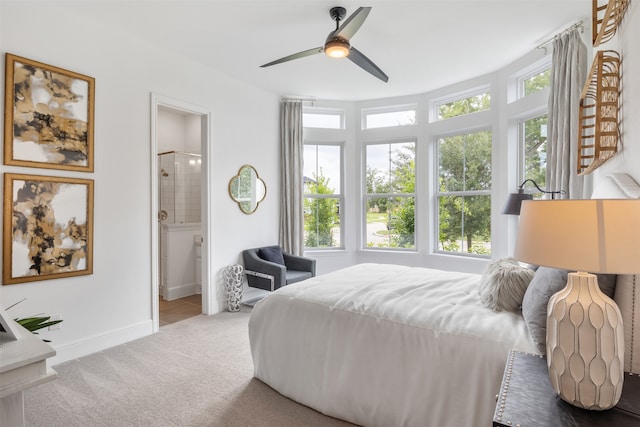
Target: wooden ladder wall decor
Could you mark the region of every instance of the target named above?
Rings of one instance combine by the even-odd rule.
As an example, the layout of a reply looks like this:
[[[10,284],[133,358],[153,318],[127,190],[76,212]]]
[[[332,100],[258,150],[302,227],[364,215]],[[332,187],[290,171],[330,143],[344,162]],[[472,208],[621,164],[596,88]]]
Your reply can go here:
[[[608,0],[603,3],[598,0],[592,0],[592,36],[593,48],[608,41],[614,36],[628,5],[629,0]]]
[[[608,50],[597,52],[586,83],[581,94],[579,126],[578,175],[585,175],[592,172],[615,154],[617,150],[619,135],[618,121],[619,89],[620,79],[619,75],[620,57],[616,51]]]
[[[618,116],[620,97],[620,56],[616,51],[610,50],[596,52],[588,78],[582,91],[580,99],[577,175],[585,175],[592,172],[617,153],[620,135],[619,131]],[[629,0],[592,0],[592,42],[594,48],[610,40],[614,37],[628,6]]]

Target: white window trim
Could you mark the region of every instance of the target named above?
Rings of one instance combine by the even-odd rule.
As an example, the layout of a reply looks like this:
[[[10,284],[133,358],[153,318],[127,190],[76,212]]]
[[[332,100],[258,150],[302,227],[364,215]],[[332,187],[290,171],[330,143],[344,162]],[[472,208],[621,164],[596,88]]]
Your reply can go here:
[[[431,99],[429,103],[429,122],[442,122],[450,119],[439,119],[439,115],[438,111],[440,106],[475,96],[487,93],[491,96],[491,85],[489,84],[478,86],[459,92],[449,94],[445,96]],[[478,112],[466,114],[458,117],[466,116],[483,112],[488,111],[492,108],[490,106],[489,110],[485,110]]]
[[[328,251],[345,250],[345,228],[345,201],[344,197],[345,185],[345,173],[344,162],[345,154],[345,141],[335,142],[330,142],[324,141],[320,142],[316,141],[304,141],[302,145],[325,146],[336,146],[340,148],[340,179],[339,194],[323,194],[303,193],[303,204],[305,199],[320,199],[337,198],[340,208],[339,214],[340,228],[340,246],[324,247],[307,247],[305,244],[304,251]],[[333,129],[325,129],[328,131],[335,130]]]
[[[525,81],[529,79],[550,69],[551,64],[550,62],[540,66],[532,71],[517,77],[516,81],[517,89],[516,88],[517,99],[525,98],[531,95],[525,95]]]
[[[344,109],[337,108],[321,107],[306,107],[306,105],[303,109],[303,115],[306,114],[324,115],[333,116],[340,116],[340,128],[308,127],[306,127],[311,129],[336,130],[345,130],[345,113]]]
[[[537,74],[542,72],[551,67],[552,55],[548,54],[525,67],[510,75],[507,79],[508,90],[507,97],[507,103],[512,103],[519,100],[528,98],[524,96],[524,81],[529,78]]]
[[[519,184],[525,180],[525,143],[524,126],[527,121],[538,118],[546,115],[548,119],[548,110],[544,109],[543,111],[537,112],[518,119],[517,124],[518,146],[518,168],[517,179]]]
[[[372,107],[362,108],[360,111],[360,129],[366,131],[372,131],[372,130],[415,126],[419,125],[418,106],[415,102],[409,104],[395,105],[379,107]],[[369,115],[384,114],[386,113],[403,112],[405,111],[413,111],[415,115],[415,123],[411,125],[385,126],[383,127],[370,128],[366,127],[367,117]]]
[[[494,133],[491,124],[471,129],[466,129],[462,131],[443,134],[438,135],[434,137],[435,147],[435,166],[432,178],[435,188],[434,219],[435,217],[434,227],[432,231],[433,236],[432,241],[434,253],[449,256],[459,256],[467,258],[471,258],[490,259],[492,255],[486,255],[461,252],[452,252],[439,249],[439,234],[440,219],[439,198],[445,196],[489,196],[491,204],[493,205],[492,191],[493,187],[487,190],[477,190],[451,191],[443,192],[439,190],[439,170],[440,144],[437,142],[442,138],[447,138],[481,132],[487,131],[491,133],[492,141],[492,157],[493,157]],[[491,241],[493,241],[493,229],[491,232]],[[492,158],[491,165],[495,164]]]
[[[419,243],[417,239],[418,234],[416,218],[418,214],[417,199],[417,192],[415,191],[418,187],[417,177],[419,144],[415,137],[409,138],[394,138],[386,140],[365,141],[362,146],[363,150],[362,160],[364,165],[362,169],[362,174],[361,178],[362,182],[362,214],[360,218],[362,230],[362,236],[360,244],[361,250],[365,251],[369,250],[378,251],[409,252],[418,252]],[[368,200],[371,198],[385,198],[383,197],[414,198],[414,236],[414,248],[407,248],[381,247],[367,246],[367,212]],[[414,170],[414,192],[410,193],[367,193],[366,177],[367,169],[367,147],[371,145],[402,144],[403,143],[413,143],[415,152],[414,159],[415,168]]]

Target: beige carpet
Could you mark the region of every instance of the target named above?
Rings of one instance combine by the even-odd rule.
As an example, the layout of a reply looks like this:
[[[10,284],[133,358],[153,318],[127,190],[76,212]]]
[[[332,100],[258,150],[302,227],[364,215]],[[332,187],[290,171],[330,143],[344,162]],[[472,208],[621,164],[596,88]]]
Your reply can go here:
[[[149,426],[199,426],[262,427],[349,426],[353,425],[323,415],[309,408],[289,400],[254,378],[248,339],[247,324],[250,312],[247,307],[238,313],[223,312],[212,316],[199,316],[163,327],[159,333],[91,355],[54,366],[60,378],[25,392],[25,411],[26,425],[34,427]]]

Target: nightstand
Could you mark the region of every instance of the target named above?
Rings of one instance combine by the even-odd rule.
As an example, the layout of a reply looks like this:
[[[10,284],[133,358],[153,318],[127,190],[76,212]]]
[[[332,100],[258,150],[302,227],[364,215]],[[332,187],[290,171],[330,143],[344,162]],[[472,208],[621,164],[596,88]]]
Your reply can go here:
[[[512,350],[508,358],[494,415],[493,427],[573,427],[610,426],[623,427],[640,426],[640,376],[625,374],[622,396],[617,406],[607,411],[589,411],[571,405],[561,400],[553,390],[549,380],[546,358],[536,355]]]

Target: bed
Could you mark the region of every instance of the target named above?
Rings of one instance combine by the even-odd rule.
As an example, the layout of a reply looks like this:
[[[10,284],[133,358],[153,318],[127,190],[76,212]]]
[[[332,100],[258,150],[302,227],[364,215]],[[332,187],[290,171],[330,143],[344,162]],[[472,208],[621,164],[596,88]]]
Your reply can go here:
[[[541,343],[536,338],[527,306],[524,319],[520,312],[496,312],[483,305],[479,290],[482,275],[385,264],[361,264],[278,289],[255,306],[249,322],[249,334],[255,377],[285,396],[325,414],[360,425],[375,427],[424,426],[490,426],[508,353],[511,349],[540,354]],[[640,312],[640,292],[630,293],[639,279],[637,275],[617,278],[628,281],[626,285],[615,289],[625,324],[627,353],[640,354],[640,330],[625,312]],[[613,174],[593,193],[602,198],[627,197],[640,198],[640,187],[626,174]],[[547,287],[547,298],[566,284],[566,277],[557,280],[556,290]],[[546,301],[538,305],[538,319],[546,318]],[[627,293],[618,297],[618,288]],[[627,359],[626,366],[638,363]],[[530,285],[526,292],[538,289]],[[637,304],[627,304],[634,298]]]
[[[492,417],[507,355],[514,348],[527,352],[536,352],[521,315],[509,312],[495,312],[481,305],[478,287],[481,275],[384,264],[360,264],[280,289],[255,306],[250,320],[249,332],[256,377],[287,397],[330,416],[367,426],[459,426],[488,425]]]

